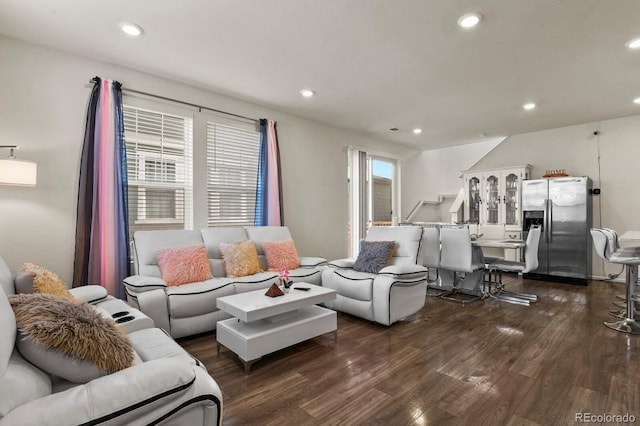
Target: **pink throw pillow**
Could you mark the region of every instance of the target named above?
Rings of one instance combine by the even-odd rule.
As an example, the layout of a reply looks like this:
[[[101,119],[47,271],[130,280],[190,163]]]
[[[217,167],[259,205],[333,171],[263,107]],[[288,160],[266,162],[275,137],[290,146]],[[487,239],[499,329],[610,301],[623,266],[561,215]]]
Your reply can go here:
[[[300,267],[300,262],[293,240],[286,240],[279,242],[270,242],[266,241],[262,243],[264,253],[266,257],[268,269],[271,270],[295,269]]]
[[[156,255],[161,272],[162,278],[169,286],[175,286],[188,283],[199,282],[212,278],[211,270],[206,249],[202,244],[197,246],[171,248],[167,248],[159,250]]]

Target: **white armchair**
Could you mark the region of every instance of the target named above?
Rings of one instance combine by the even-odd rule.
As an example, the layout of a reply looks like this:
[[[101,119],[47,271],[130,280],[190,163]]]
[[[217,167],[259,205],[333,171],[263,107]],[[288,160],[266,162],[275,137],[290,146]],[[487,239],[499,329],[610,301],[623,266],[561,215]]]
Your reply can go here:
[[[330,302],[325,302],[325,306],[385,325],[389,325],[417,312],[424,306],[426,297],[427,275],[428,270],[420,264],[420,251],[422,239],[422,227],[400,226],[398,227],[373,227],[368,231],[365,241],[395,241],[395,250],[387,265],[377,273],[363,272],[353,269],[355,259],[340,259],[329,262],[329,267],[322,272],[322,285],[337,291],[337,298]]]

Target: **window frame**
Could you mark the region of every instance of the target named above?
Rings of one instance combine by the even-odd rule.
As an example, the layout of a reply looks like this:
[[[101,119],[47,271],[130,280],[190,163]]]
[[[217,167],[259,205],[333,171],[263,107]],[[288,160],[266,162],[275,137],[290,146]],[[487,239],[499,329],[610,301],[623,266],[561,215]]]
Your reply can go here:
[[[257,194],[256,187],[260,148],[260,142],[259,123],[248,120],[230,118],[221,114],[207,112],[202,114],[205,120],[202,124],[205,136],[206,185],[204,189],[206,196],[206,215],[205,219],[207,227],[224,226],[253,226],[255,222],[255,198]],[[237,188],[236,194],[249,198],[243,204],[232,207],[232,211],[239,211],[244,210],[243,216],[225,220],[224,214],[213,218],[211,208],[212,186],[213,178],[210,174],[212,164],[215,160],[211,158],[211,152],[210,125],[234,129],[234,132],[245,132],[250,134],[255,144],[250,150],[256,157],[250,161],[255,164],[255,168],[250,172],[244,185],[239,185],[235,182],[228,186]],[[248,167],[244,163],[242,167],[237,166],[236,171],[240,173]],[[226,203],[220,202],[218,207],[222,210]],[[234,158],[232,163],[239,164],[238,158]],[[243,187],[251,190],[242,192]],[[233,193],[233,189],[228,192]],[[245,195],[252,192],[253,194]]]
[[[125,146],[127,146],[127,161],[128,169],[132,162],[136,164],[136,171],[128,170],[128,183],[129,200],[136,196],[136,218],[129,218],[130,227],[144,226],[144,229],[163,229],[167,226],[171,228],[183,223],[182,229],[193,229],[194,219],[193,207],[194,189],[193,179],[195,134],[193,112],[160,102],[152,102],[134,97],[124,96],[123,101],[123,116],[126,109],[130,108],[164,116],[168,116],[184,120],[183,143],[175,143],[171,141],[152,140],[159,135],[153,135],[146,139],[140,136],[137,142],[127,142],[127,133],[132,131],[125,128]],[[146,204],[146,190],[162,190],[173,191],[174,203],[174,215],[165,218],[161,217],[148,217],[149,213]],[[157,163],[174,164],[175,169],[173,182],[165,179],[151,181],[145,180],[145,174],[150,172],[147,166],[148,161],[153,161]],[[133,144],[137,144],[157,147],[159,152],[151,152],[143,150],[134,150],[135,159],[131,157],[132,153],[129,147]],[[174,154],[175,150],[182,150],[182,155]],[[166,171],[160,171],[160,176],[166,176]],[[136,194],[131,194],[135,188]],[[168,152],[163,152],[166,147]]]

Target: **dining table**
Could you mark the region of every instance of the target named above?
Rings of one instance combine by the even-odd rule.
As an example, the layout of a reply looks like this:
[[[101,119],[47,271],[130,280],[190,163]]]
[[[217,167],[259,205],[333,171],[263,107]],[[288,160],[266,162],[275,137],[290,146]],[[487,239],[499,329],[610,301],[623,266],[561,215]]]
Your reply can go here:
[[[521,257],[521,252],[525,245],[524,240],[516,240],[494,239],[480,238],[478,239],[472,239],[472,255],[475,262],[486,263],[482,250],[483,247],[489,248],[510,249],[520,250],[520,259]],[[458,290],[463,293],[480,296],[487,296],[485,269],[479,269],[471,273],[466,274],[458,283]],[[453,286],[454,276],[453,272],[442,269],[439,273],[438,281],[430,284],[431,288],[442,290],[451,290]]]
[[[619,237],[619,241],[624,242],[640,242],[640,231],[638,231],[630,230],[625,232]]]
[[[473,239],[471,244],[475,247],[484,248],[482,247],[490,248],[509,249],[518,250],[518,260],[522,260],[522,251],[525,246],[525,241],[518,239],[487,239],[482,238],[478,239]]]

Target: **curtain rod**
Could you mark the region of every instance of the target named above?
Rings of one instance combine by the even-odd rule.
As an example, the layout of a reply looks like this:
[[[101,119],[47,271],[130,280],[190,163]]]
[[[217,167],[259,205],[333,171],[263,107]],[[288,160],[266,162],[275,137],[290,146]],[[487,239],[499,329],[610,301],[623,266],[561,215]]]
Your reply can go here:
[[[236,114],[212,108],[205,106],[199,105],[184,101],[176,99],[153,94],[132,89],[124,87],[123,88],[121,82],[113,81],[121,85],[121,90],[124,92],[128,92],[159,99],[193,107],[198,109],[200,113],[203,110],[207,110],[243,119],[258,123],[260,120]],[[90,80],[90,83],[95,83],[99,77],[95,77]]]

